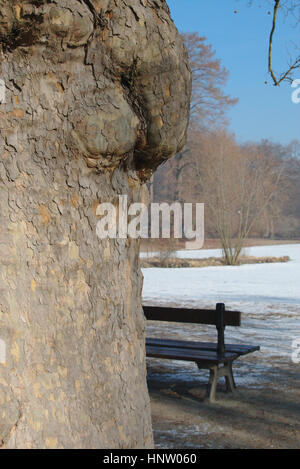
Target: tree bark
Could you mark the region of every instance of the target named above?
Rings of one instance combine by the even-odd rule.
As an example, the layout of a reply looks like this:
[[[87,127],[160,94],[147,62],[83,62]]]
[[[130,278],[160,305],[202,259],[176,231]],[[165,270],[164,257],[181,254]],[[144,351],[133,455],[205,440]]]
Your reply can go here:
[[[0,0],[0,77],[5,84],[5,98],[0,105],[0,415],[0,446],[4,448],[143,448],[153,446],[150,409],[146,380],[144,336],[145,323],[141,305],[142,278],[138,260],[138,241],[130,239],[99,240],[96,234],[96,207],[101,202],[117,203],[119,194],[127,194],[129,202],[140,201],[142,186],[159,164],[180,150],[185,142],[190,96],[190,74],[186,50],[170,18],[165,0],[30,0],[26,2]]]

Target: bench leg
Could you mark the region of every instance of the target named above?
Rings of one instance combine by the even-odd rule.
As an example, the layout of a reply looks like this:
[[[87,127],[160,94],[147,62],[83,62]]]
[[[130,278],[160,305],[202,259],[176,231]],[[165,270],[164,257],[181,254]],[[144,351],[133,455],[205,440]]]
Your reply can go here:
[[[230,379],[232,386],[232,388],[236,388],[237,387],[235,381],[232,368],[232,363],[234,362],[230,361],[228,364],[229,379]]]
[[[228,370],[225,371],[229,373],[227,374],[225,374],[226,387],[226,391],[229,392],[234,392],[235,386],[232,374],[230,371],[228,366]]]
[[[208,386],[208,394],[210,402],[216,402],[216,393],[217,385],[219,378],[225,376],[226,388],[226,392],[233,392],[236,386],[234,381],[232,369],[232,362],[228,362],[228,363],[222,366],[223,367],[214,366],[210,368],[210,374]]]
[[[216,393],[218,378],[218,366],[213,366],[215,367],[210,368],[210,374],[208,386],[208,393],[209,401],[211,402],[215,402],[216,400]]]

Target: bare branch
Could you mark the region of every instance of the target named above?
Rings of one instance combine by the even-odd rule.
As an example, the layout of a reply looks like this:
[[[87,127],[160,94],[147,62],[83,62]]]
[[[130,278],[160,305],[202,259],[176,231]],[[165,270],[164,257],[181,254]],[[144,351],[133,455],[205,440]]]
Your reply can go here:
[[[272,23],[272,28],[270,34],[269,42],[268,61],[268,69],[273,81],[274,85],[278,86],[284,81],[292,81],[291,75],[296,69],[300,68],[300,57],[297,57],[295,61],[290,65],[287,71],[278,77],[276,75],[272,65],[273,49],[274,36],[277,22],[278,12],[282,4],[282,0],[274,0],[273,16]],[[286,7],[289,11],[293,10],[296,6],[294,3],[291,7]]]

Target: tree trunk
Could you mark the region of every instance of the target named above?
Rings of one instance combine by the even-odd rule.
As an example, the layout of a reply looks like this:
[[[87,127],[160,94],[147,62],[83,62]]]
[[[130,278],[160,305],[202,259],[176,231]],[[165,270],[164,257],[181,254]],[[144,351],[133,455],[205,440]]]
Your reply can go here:
[[[0,447],[7,448],[142,448],[153,445],[149,401],[146,383],[144,336],[145,323],[141,305],[142,278],[138,262],[138,242],[130,239],[99,240],[96,234],[96,208],[100,201],[117,203],[119,194],[127,194],[129,202],[139,201],[142,185],[161,162],[180,150],[185,141],[190,95],[190,75],[186,51],[170,17],[165,1],[145,0],[29,0],[25,2],[0,0],[0,77],[5,86],[5,97],[0,105],[0,428]]]

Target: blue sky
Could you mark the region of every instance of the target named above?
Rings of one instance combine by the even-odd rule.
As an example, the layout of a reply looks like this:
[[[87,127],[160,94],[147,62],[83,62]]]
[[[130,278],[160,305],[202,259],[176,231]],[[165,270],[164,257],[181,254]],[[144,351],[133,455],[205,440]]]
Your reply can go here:
[[[223,65],[231,72],[226,91],[230,95],[239,98],[239,102],[230,113],[230,130],[236,134],[237,139],[241,142],[266,138],[285,144],[294,139],[300,139],[300,104],[293,104],[291,98],[292,89],[289,83],[284,83],[279,87],[273,86],[267,72],[267,50],[272,16],[268,15],[273,2],[268,4],[267,0],[254,0],[253,6],[248,7],[248,0],[167,0],[170,8],[172,17],[178,29],[183,32],[198,32],[202,36],[206,36],[208,40],[216,50],[216,57],[220,58]],[[280,17],[279,27],[275,45],[274,64],[279,71],[285,70],[287,61],[286,50],[293,50],[290,42],[298,36],[291,19]],[[300,78],[300,70],[294,78]],[[239,10],[235,15],[234,10]]]

